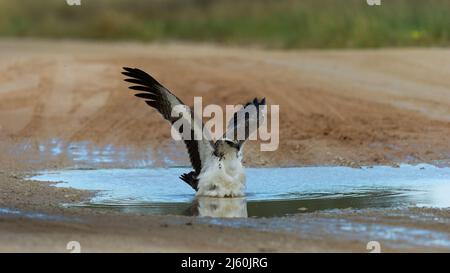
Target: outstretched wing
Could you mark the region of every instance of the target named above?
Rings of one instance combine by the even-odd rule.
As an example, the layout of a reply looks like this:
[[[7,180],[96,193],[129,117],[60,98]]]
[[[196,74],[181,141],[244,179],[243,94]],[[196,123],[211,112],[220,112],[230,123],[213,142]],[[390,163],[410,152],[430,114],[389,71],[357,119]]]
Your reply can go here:
[[[264,115],[265,113],[266,101],[264,97],[260,102],[256,97],[252,102],[249,102],[242,107],[239,111],[235,112],[232,119],[230,120],[223,138],[237,142],[242,144],[248,139],[251,134],[255,132],[264,121],[265,117]]]
[[[203,165],[214,150],[209,141],[208,136],[203,136],[203,124],[199,124],[194,117],[192,112],[189,107],[185,105],[182,101],[163,86],[151,76],[140,69],[124,67],[122,74],[128,77],[124,80],[135,85],[128,87],[133,90],[140,91],[140,93],[135,94],[136,97],[143,98],[148,105],[158,110],[165,119],[169,121],[172,125],[181,118],[186,118],[186,116],[184,115],[172,117],[172,109],[177,106],[190,113],[188,122],[191,126],[190,139],[183,139],[188,151],[191,163],[195,171],[195,174],[199,174]],[[195,140],[200,138],[194,138],[194,131],[202,133],[201,140]],[[178,130],[183,137],[183,127],[181,126]],[[197,126],[197,130],[193,129]]]

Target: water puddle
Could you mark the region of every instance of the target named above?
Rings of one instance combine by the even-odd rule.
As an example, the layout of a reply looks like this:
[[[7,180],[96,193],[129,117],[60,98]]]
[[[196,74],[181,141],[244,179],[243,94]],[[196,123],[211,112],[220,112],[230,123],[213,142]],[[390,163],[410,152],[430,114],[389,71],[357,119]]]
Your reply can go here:
[[[59,182],[56,186],[99,191],[91,201],[78,205],[119,211],[129,213],[168,215],[191,215],[221,217],[274,217],[323,210],[351,208],[355,209],[370,208],[392,208],[421,207],[450,208],[450,168],[440,168],[430,165],[423,164],[415,166],[402,165],[398,168],[382,166],[358,169],[343,167],[266,168],[246,168],[247,180],[247,194],[245,198],[209,198],[203,197],[195,198],[194,191],[177,177],[190,169],[183,168],[114,169],[76,170],[67,170],[44,172],[29,179],[33,180]]]
[[[6,208],[0,207],[0,216],[7,217],[21,217],[30,219],[35,220],[56,221],[78,221],[78,219],[74,218],[67,218],[62,216],[46,214],[47,213],[42,213],[29,211],[17,210],[19,209]]]
[[[65,141],[58,138],[54,138],[47,140],[23,140],[16,142],[11,140],[5,141],[0,138],[0,153],[10,158],[30,166],[38,166],[55,162],[59,164],[64,161],[65,165],[80,169],[85,168],[91,169],[114,168],[148,168],[158,166],[186,165],[187,157],[184,150],[184,145],[180,143],[170,143],[162,144],[159,151],[152,146],[134,147],[121,145],[105,144],[101,145],[87,141]]]

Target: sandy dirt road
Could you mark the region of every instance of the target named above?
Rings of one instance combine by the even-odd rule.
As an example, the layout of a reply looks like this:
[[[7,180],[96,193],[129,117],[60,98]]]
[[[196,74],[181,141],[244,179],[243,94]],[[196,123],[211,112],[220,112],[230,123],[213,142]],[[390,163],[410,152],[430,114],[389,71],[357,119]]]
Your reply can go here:
[[[213,103],[220,105],[242,103],[255,97],[266,97],[269,103],[280,105],[280,146],[276,152],[259,152],[259,143],[248,143],[245,162],[251,166],[343,165],[352,166],[425,162],[448,166],[450,161],[450,50],[442,49],[365,50],[333,51],[293,51],[287,52],[226,48],[204,45],[181,45],[105,44],[70,41],[60,42],[22,40],[1,40],[0,48],[0,207],[50,213],[83,219],[84,223],[49,222],[0,216],[0,250],[63,251],[60,247],[75,234],[95,243],[87,244],[87,250],[148,251],[215,251],[365,251],[360,242],[313,241],[293,235],[243,230],[244,241],[237,238],[233,229],[193,224],[194,231],[190,237],[184,236],[186,218],[112,215],[101,215],[89,210],[68,210],[61,207],[60,203],[75,202],[87,198],[88,194],[72,190],[56,189],[41,183],[23,182],[23,175],[37,170],[70,167],[71,163],[67,155],[73,142],[87,142],[96,147],[112,145],[118,149],[126,148],[138,161],[148,149],[165,151],[153,154],[156,164],[168,164],[157,156],[171,151],[173,163],[187,164],[187,158],[182,143],[172,149],[169,126],[158,114],[130,94],[120,74],[122,66],[139,67],[149,72],[188,104],[192,104],[194,96],[202,96],[205,104]],[[45,157],[40,150],[42,143],[51,143],[56,140],[64,144],[58,148],[57,156]],[[127,164],[112,162],[111,167]],[[128,237],[128,242],[113,243]]]
[[[99,44],[72,42],[1,41],[0,50],[0,136],[4,143],[13,140],[19,143],[26,139],[41,143],[55,138],[66,141],[87,141],[100,145],[110,144],[138,150],[156,144],[160,147],[171,146],[169,125],[153,110],[131,95],[120,73],[122,66],[140,67],[152,74],[188,104],[192,105],[194,96],[202,96],[204,103],[221,105],[243,103],[255,97],[267,97],[268,103],[280,105],[280,146],[276,152],[264,152],[252,157],[247,152],[246,161],[249,165],[314,165],[318,164],[349,165],[391,164],[398,162],[439,162],[447,164],[450,153],[450,80],[449,76],[450,50],[438,49],[351,51],[319,51],[285,52],[221,48],[209,46],[168,45]],[[177,146],[181,161],[187,162],[183,144]],[[246,149],[250,151],[260,148],[258,143],[251,143]]]

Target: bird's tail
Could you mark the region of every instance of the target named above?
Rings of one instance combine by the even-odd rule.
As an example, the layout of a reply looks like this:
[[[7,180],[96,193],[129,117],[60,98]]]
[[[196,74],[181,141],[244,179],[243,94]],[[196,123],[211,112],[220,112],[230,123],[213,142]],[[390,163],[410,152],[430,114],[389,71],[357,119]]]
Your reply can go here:
[[[189,185],[196,191],[198,191],[198,181],[197,176],[195,172],[196,171],[190,171],[192,172],[182,174],[180,177],[180,179],[181,179],[187,183]]]

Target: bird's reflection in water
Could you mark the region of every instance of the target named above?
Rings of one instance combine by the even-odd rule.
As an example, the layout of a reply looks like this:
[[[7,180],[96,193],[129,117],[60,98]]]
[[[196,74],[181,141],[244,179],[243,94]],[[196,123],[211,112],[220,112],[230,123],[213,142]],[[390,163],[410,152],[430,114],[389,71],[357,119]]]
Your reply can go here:
[[[204,197],[198,197],[194,199],[190,208],[190,215],[204,217],[217,217],[221,218],[244,217],[248,217],[247,208],[247,203],[245,198],[226,198]]]

